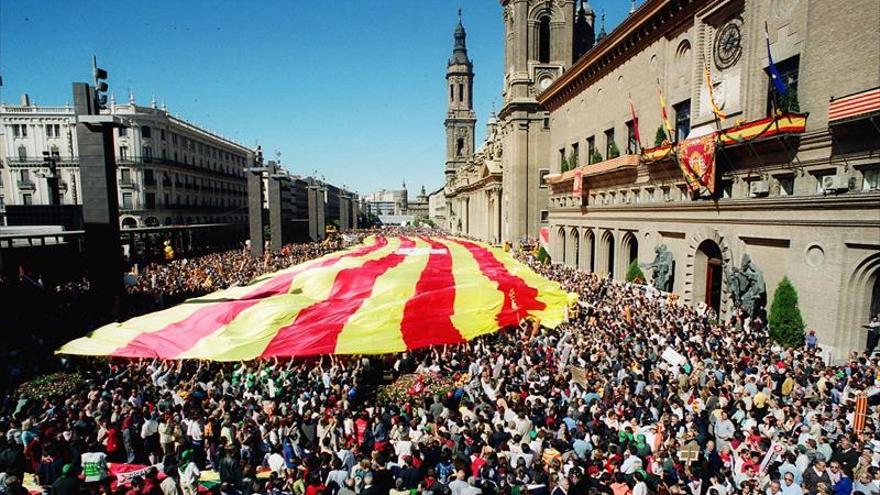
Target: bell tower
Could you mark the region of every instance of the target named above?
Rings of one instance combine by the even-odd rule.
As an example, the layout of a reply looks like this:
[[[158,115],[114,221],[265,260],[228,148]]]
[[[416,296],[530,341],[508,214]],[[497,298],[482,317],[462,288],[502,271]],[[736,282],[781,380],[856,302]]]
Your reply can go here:
[[[501,239],[517,244],[527,237],[536,238],[542,226],[547,226],[548,194],[541,178],[550,171],[549,115],[537,102],[537,95],[544,91],[572,65],[574,57],[584,50],[589,33],[584,33],[584,26],[588,23],[587,8],[582,0],[579,5],[575,0],[500,0],[502,6],[505,38],[505,68],[503,90],[503,105],[498,115],[502,154],[501,158],[503,191]],[[583,7],[583,19],[580,30],[575,29],[575,17],[581,9],[576,7]]]
[[[461,20],[461,9],[458,10],[459,20],[454,32],[454,45],[452,55],[448,62],[446,74],[447,84],[447,114],[445,122],[447,141],[447,148],[445,170],[447,183],[453,178],[457,170],[473,157],[475,138],[474,134],[476,118],[473,108],[473,99],[472,94],[474,74],[472,62],[468,59],[466,44],[466,33]]]

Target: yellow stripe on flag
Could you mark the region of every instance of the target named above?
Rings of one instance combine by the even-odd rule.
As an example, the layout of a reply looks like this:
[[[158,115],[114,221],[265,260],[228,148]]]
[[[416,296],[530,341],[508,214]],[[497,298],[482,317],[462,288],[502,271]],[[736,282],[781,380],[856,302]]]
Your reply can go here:
[[[464,339],[469,340],[481,335],[498,331],[497,315],[502,309],[504,302],[504,296],[498,289],[498,285],[483,274],[477,262],[465,247],[457,243],[443,239],[438,240],[449,248],[452,259],[452,270],[456,288],[454,307],[454,313],[451,317],[451,321]]]
[[[256,290],[267,281],[262,281],[255,285],[232,287],[198,298],[189,299],[182,303],[167,309],[133,318],[121,323],[116,322],[105,325],[95,330],[88,336],[69,342],[56,352],[83,355],[107,355],[120,348],[125,346],[141,334],[161,331],[169,325],[186,319],[205,307],[223,303],[210,301],[233,300],[240,298],[250,292]]]
[[[299,274],[293,280],[290,293],[270,297],[256,305],[243,311],[231,322],[197,343],[193,348],[179,357],[184,358],[207,359],[219,361],[234,361],[244,359],[253,359],[260,356],[280,328],[292,323],[301,310],[328,298],[337,276],[344,269],[356,268],[371,260],[379,259],[390,254],[400,247],[400,238],[388,238],[388,245],[365,256],[345,258],[332,265],[312,269]]]
[[[500,261],[511,274],[522,279],[527,285],[538,290],[537,299],[545,304],[545,308],[541,310],[530,310],[528,314],[539,319],[543,327],[554,328],[565,320],[565,308],[578,300],[575,293],[566,293],[559,284],[537,274],[526,265],[515,260],[511,254],[495,247],[487,247],[499,262]]]
[[[348,250],[331,253],[322,257],[273,273],[262,275],[249,285],[232,287],[212,293],[202,297],[190,299],[176,306],[130,319],[122,323],[116,322],[105,325],[93,331],[89,336],[74,340],[61,347],[56,353],[84,355],[107,355],[127,345],[141,334],[161,331],[170,325],[186,320],[196,312],[212,306],[226,304],[226,301],[237,300],[264,287],[277,277],[318,264],[328,259],[340,257],[363,246],[356,246]],[[364,243],[372,246],[377,240],[372,236]]]
[[[335,352],[339,354],[380,354],[405,351],[406,347],[401,331],[401,324],[406,303],[413,295],[419,279],[428,262],[431,245],[415,237],[416,247],[412,254],[407,254],[403,262],[397,266],[389,270],[376,279],[371,293],[358,310],[349,320],[338,337]]]

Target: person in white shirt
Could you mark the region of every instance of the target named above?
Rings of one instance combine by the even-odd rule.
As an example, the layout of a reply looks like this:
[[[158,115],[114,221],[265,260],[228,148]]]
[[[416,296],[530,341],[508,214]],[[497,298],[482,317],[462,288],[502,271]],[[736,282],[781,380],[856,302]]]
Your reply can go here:
[[[456,473],[456,479],[448,484],[448,488],[450,489],[452,495],[462,495],[466,492],[470,485],[465,480],[466,475],[464,470],[458,470]]]
[[[786,472],[783,476],[783,482],[780,487],[782,495],[803,495],[803,492],[801,488],[795,481],[794,474],[790,472]]]
[[[625,459],[620,468],[621,472],[626,475],[630,475],[642,468],[642,460],[638,457],[637,453],[637,449],[635,447],[631,447],[629,452],[629,456]]]
[[[636,481],[632,491],[632,495],[648,495],[648,488],[645,482],[644,475],[640,472],[635,472],[634,478]]]
[[[180,484],[183,494],[184,495],[197,495],[198,483],[202,472],[197,467],[196,463],[192,461],[192,451],[188,450],[183,452],[181,460],[181,465],[179,469],[180,475]]]

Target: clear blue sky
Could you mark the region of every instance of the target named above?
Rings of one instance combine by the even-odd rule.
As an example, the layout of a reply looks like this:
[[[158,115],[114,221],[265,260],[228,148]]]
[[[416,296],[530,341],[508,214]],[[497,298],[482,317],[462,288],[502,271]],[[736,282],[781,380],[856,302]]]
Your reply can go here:
[[[443,183],[446,60],[450,55],[457,8],[461,6],[468,35],[468,48],[475,65],[475,102],[479,140],[482,136],[493,100],[500,100],[503,50],[501,8],[497,0],[346,0],[322,1],[280,0],[245,2],[228,0],[136,1],[4,0],[0,2],[0,72],[3,78],[0,99],[14,104],[25,91],[39,104],[63,104],[71,100],[71,81],[89,81],[92,53],[110,73],[110,86],[119,101],[125,102],[130,87],[140,105],[148,105],[154,94],[160,103],[166,99],[169,111],[249,145],[261,144],[269,157],[280,150],[282,163],[294,173],[309,174],[316,170],[330,181],[366,193],[376,189],[398,187],[403,179],[414,193],[423,183],[430,191]],[[627,14],[629,0],[591,0],[597,12],[606,9],[608,31]]]

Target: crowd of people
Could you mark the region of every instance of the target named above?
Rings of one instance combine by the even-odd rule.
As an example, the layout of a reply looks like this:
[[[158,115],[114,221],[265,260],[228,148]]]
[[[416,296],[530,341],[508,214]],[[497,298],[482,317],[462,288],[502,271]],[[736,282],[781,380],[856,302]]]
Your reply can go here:
[[[177,304],[188,298],[202,296],[216,290],[247,283],[260,274],[273,272],[324,255],[360,241],[364,234],[349,234],[344,238],[338,235],[320,242],[287,245],[277,252],[267,251],[263,257],[250,256],[246,247],[211,254],[177,258],[166,262],[152,263],[143,267],[135,267],[123,277],[124,292],[113,307],[96,310],[90,298],[90,285],[87,278],[47,281],[39,274],[22,269],[15,278],[0,278],[0,299],[9,307],[21,310],[0,312],[0,327],[14,330],[0,345],[0,387],[8,387],[37,374],[50,370],[55,361],[46,361],[47,349],[55,349],[65,342],[112,321],[120,321]]]
[[[819,345],[785,348],[769,340],[765,322],[739,312],[719,322],[711,312],[687,307],[648,287],[601,278],[558,265],[541,264],[525,252],[521,259],[580,297],[567,322],[550,331],[530,322],[467,343],[385,356],[361,356],[226,363],[146,360],[81,360],[71,364],[86,380],[75,394],[27,401],[6,393],[0,407],[0,494],[21,495],[24,473],[35,473],[40,485],[54,495],[114,492],[125,495],[188,495],[206,491],[226,495],[526,494],[689,494],[880,495],[880,393],[880,362],[876,355],[854,354],[844,366],[825,363]],[[132,291],[195,290],[242,282],[265,268],[238,274],[234,257],[219,257],[153,269],[164,282],[141,281]],[[443,395],[410,394],[406,400],[384,403],[376,391],[411,373],[456,377],[455,386]],[[125,483],[112,482],[108,462],[151,466]],[[861,429],[857,431],[856,396],[869,394]],[[321,247],[300,247],[302,257],[320,255]],[[191,270],[194,279],[177,283],[179,270]],[[205,483],[206,473],[217,474],[216,484]]]
[[[168,304],[178,302],[185,298],[201,296],[207,293],[234,285],[244,285],[263,273],[271,273],[338,250],[360,239],[360,235],[354,235],[346,242],[340,235],[326,241],[287,245],[277,252],[268,251],[261,257],[251,256],[246,248],[189,258],[175,259],[165,263],[150,263],[131,278],[132,282],[125,288],[129,294],[148,294],[155,298],[159,307],[164,307]]]

